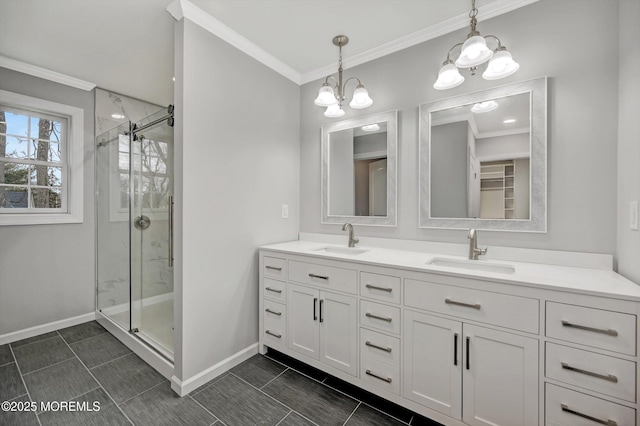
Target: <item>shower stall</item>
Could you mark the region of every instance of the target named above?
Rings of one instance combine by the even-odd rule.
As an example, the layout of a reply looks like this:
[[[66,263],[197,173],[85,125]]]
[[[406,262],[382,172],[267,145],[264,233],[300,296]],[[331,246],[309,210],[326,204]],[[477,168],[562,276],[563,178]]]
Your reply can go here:
[[[97,313],[100,322],[119,333],[126,333],[168,361],[173,362],[173,256],[172,252],[173,172],[173,105],[136,123],[128,122],[96,137],[96,258]]]

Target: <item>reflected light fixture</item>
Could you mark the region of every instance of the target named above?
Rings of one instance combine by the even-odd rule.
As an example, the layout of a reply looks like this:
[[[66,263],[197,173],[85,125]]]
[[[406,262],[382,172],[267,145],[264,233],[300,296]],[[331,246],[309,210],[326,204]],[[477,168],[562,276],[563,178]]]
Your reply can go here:
[[[506,119],[502,122],[505,124],[511,124],[516,122],[516,119],[512,118],[508,119]]]
[[[111,117],[115,119],[124,119],[125,117],[124,115],[116,113],[112,113],[114,114],[111,114]]]
[[[494,110],[499,107],[497,106],[499,105],[496,101],[492,100],[481,102],[474,104],[471,108],[471,112],[476,113],[484,113],[489,112]]]
[[[368,125],[366,125],[361,127],[361,130],[369,132],[376,131],[380,130],[380,126],[376,123]]]
[[[327,77],[319,91],[314,103],[319,106],[326,107],[325,116],[331,118],[338,118],[344,116],[345,112],[342,107],[345,99],[345,89],[348,82],[352,80],[357,80],[357,85],[349,106],[355,109],[363,109],[371,106],[373,102],[364,86],[357,77],[349,77],[343,84],[342,47],[350,41],[346,35],[338,35],[333,38],[333,44],[339,47],[339,59],[338,76],[337,80],[333,75]],[[332,78],[334,86],[332,87],[329,81]]]
[[[475,0],[472,0],[472,9],[469,14],[470,19],[470,31],[465,42],[456,44],[450,48],[445,61],[438,74],[438,78],[433,87],[438,90],[444,90],[456,87],[464,82],[465,78],[460,74],[459,69],[468,68],[474,76],[478,66],[488,61],[488,65],[482,75],[485,80],[494,80],[506,77],[516,72],[519,68],[519,64],[514,61],[510,52],[504,47],[496,36],[491,35],[483,36],[476,30],[478,10],[475,5]],[[457,47],[461,47],[459,56],[454,62],[451,58],[451,54]],[[492,51],[487,45],[489,38],[497,42],[497,47]]]

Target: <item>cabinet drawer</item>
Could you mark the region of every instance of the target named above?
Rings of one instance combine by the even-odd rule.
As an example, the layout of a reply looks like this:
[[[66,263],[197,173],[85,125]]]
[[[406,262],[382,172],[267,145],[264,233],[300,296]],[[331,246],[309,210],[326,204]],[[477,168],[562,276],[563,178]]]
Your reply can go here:
[[[593,426],[598,424],[624,426],[636,426],[636,413],[634,409],[617,404],[547,383],[546,388],[546,403],[545,407],[546,419],[546,425],[553,426]]]
[[[546,376],[551,378],[596,392],[615,397],[632,402],[636,401],[636,364],[633,362],[595,353],[563,346],[547,342],[546,351]]]
[[[289,262],[289,279],[300,283],[313,285],[325,289],[336,290],[353,294],[357,294],[357,272],[354,270],[339,268],[316,264],[294,261]]]
[[[364,300],[361,300],[360,311],[360,324],[377,329],[397,334],[400,334],[400,309],[398,308]]]
[[[406,279],[405,283],[404,300],[405,305],[472,320],[537,334],[539,329],[539,300],[471,289],[449,286],[428,282]]]
[[[636,355],[636,316],[634,315],[579,306],[551,302],[547,302],[546,323],[546,336],[580,344],[630,355]]]
[[[371,298],[398,304],[400,303],[400,278],[398,277],[362,272],[360,273],[360,295],[363,297]]]
[[[287,260],[279,258],[264,256],[263,261],[263,273],[265,277],[270,277],[279,279],[286,280],[288,275],[287,270]]]
[[[362,357],[368,358],[385,362],[398,367],[400,366],[400,339],[362,328],[360,330],[360,353]]]
[[[271,279],[264,277],[263,280],[263,296],[272,299],[283,302],[286,302],[286,283],[284,282]]]
[[[267,300],[264,300],[264,311],[262,312],[264,329],[264,343],[270,346],[286,346],[286,326],[287,322],[286,315],[286,306],[282,304]]]
[[[389,392],[399,395],[400,393],[400,368],[378,360],[365,357],[362,357],[360,364],[360,379],[363,381],[386,390]]]

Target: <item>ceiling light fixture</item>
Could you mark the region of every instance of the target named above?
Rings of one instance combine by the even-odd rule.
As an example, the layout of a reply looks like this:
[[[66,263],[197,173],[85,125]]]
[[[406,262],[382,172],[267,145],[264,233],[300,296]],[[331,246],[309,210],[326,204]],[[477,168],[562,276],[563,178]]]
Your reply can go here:
[[[351,80],[357,80],[357,85],[349,106],[355,109],[363,109],[371,106],[373,102],[364,86],[357,77],[349,77],[343,84],[342,49],[349,41],[348,37],[344,35],[338,35],[333,38],[332,43],[339,47],[339,61],[338,76],[337,80],[333,75],[328,76],[319,91],[314,103],[319,106],[327,108],[324,115],[330,118],[338,118],[344,116],[346,112],[341,108],[345,99],[345,92],[346,84]],[[329,79],[333,79],[334,86],[330,86]]]
[[[489,101],[482,102],[474,104],[471,109],[471,112],[476,113],[484,113],[489,112],[494,110],[499,107],[498,106],[499,104],[493,100],[489,100]]]
[[[455,44],[449,51],[446,59],[438,74],[438,78],[433,87],[438,90],[444,90],[456,87],[464,82],[464,77],[459,73],[459,68],[469,68],[471,75],[475,75],[478,66],[488,61],[488,65],[482,75],[485,80],[494,80],[506,77],[516,72],[519,68],[519,64],[514,61],[510,52],[504,47],[496,36],[491,35],[483,36],[476,30],[478,10],[475,5],[475,0],[472,0],[472,9],[469,14],[470,20],[470,31],[465,42]],[[461,51],[455,62],[451,59],[451,52],[461,45]],[[493,51],[487,47],[487,39],[493,39],[497,42],[497,46]]]

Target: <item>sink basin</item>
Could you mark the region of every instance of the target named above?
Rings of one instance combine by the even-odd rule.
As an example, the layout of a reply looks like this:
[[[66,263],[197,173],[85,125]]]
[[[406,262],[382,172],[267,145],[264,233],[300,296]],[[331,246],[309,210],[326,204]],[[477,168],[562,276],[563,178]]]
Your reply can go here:
[[[428,265],[438,266],[456,269],[468,270],[497,273],[508,274],[512,274],[515,272],[515,268],[511,265],[506,264],[490,263],[485,261],[479,260],[454,259],[444,258],[438,258],[436,257],[427,262]]]
[[[368,251],[368,250],[364,249],[347,247],[339,247],[329,246],[314,250],[318,252],[323,252],[333,254],[337,254],[354,256],[359,255]]]

